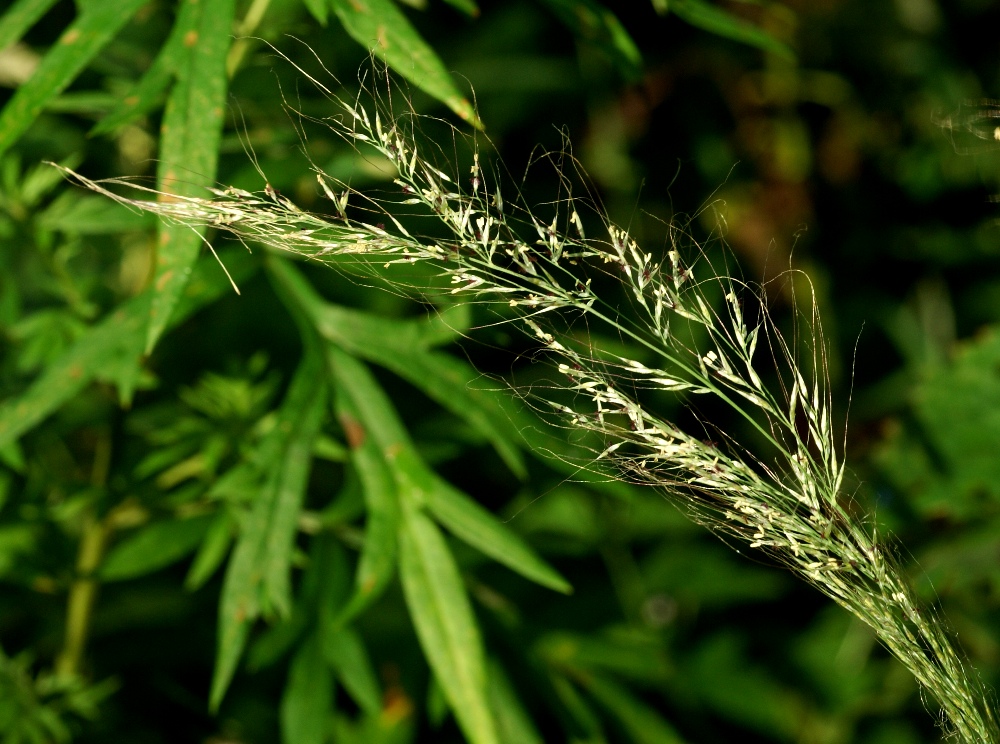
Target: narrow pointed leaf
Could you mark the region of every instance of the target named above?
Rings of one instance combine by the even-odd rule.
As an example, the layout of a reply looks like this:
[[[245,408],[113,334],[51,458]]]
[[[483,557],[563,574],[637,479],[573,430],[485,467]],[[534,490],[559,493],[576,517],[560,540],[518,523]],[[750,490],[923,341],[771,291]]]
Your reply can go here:
[[[457,537],[490,557],[540,585],[565,593],[571,593],[572,587],[559,573],[543,560],[517,535],[504,525],[491,513],[470,498],[441,479],[435,478],[435,482],[427,488],[425,496],[427,507],[437,520]]]
[[[353,628],[327,623],[320,631],[325,658],[334,669],[337,677],[349,695],[366,714],[375,716],[382,711],[382,693],[372,664],[360,635]]]
[[[114,131],[150,110],[158,104],[189,54],[187,43],[193,33],[197,33],[198,15],[200,11],[197,3],[181,2],[172,30],[153,62],[131,92],[120,100],[117,105],[90,131],[91,136]]]
[[[591,43],[605,51],[624,75],[631,80],[636,80],[642,75],[642,58],[639,49],[619,20],[609,8],[596,0],[542,0],[542,4],[546,6],[579,38]]]
[[[184,29],[183,42],[185,49],[177,69],[178,79],[168,101],[162,126],[157,188],[167,194],[201,195],[203,187],[214,182],[220,144],[227,87],[225,63],[231,40],[235,0],[214,0],[197,4],[195,12],[181,15],[190,18],[192,27]],[[162,223],[160,227],[154,283],[155,292],[151,309],[145,351],[149,353],[166,327],[201,249],[204,230],[194,231],[186,227]]]
[[[97,2],[82,4],[82,11],[49,50],[30,79],[18,88],[0,114],[0,155],[11,147],[32,125],[45,106],[67,87],[97,54],[148,0],[121,0],[117,2]],[[27,13],[23,18],[30,18],[37,13],[38,7],[25,7],[26,3],[13,9]],[[19,36],[17,27],[12,22],[8,35]]]
[[[479,129],[482,125],[469,101],[458,90],[451,76],[438,56],[419,34],[393,0],[331,0],[333,8],[345,29],[357,42],[385,61],[394,70],[430,95],[444,103],[463,119]]]
[[[271,265],[273,275],[309,316],[320,334],[352,354],[387,368],[422,390],[431,398],[466,422],[490,442],[511,470],[520,477],[526,477],[527,471],[519,444],[522,440],[519,430],[506,411],[508,406],[501,392],[488,389],[482,382],[482,376],[470,364],[444,353],[431,351],[429,347],[451,341],[468,328],[471,321],[467,308],[456,306],[424,320],[395,320],[325,302],[295,268],[285,261],[273,261]]]
[[[670,0],[669,10],[688,23],[711,33],[774,53],[789,60],[795,60],[795,53],[786,45],[762,29],[705,0]]]
[[[489,685],[489,701],[494,714],[501,742],[505,744],[545,744],[519,698],[514,687],[501,666],[494,658],[488,661]]]
[[[104,581],[114,581],[135,578],[171,565],[194,551],[205,536],[211,524],[212,515],[182,519],[175,519],[148,524],[117,544],[108,554],[99,571],[100,578]]]
[[[288,676],[280,707],[280,717],[283,744],[323,744],[326,740],[333,708],[334,686],[332,673],[321,651],[321,641],[314,633],[303,643],[291,662]]]
[[[396,535],[399,528],[399,508],[393,480],[374,438],[370,436],[348,395],[341,393],[338,397],[338,416],[347,435],[351,453],[351,460],[360,477],[366,509],[365,535],[356,573],[354,594],[340,614],[337,624],[344,624],[361,612],[377,598],[395,573],[397,549]]]
[[[222,563],[232,543],[234,525],[230,516],[226,511],[222,510],[215,516],[204,537],[185,580],[185,588],[191,591],[198,589],[208,581]]]
[[[400,534],[400,575],[406,600],[421,646],[458,722],[470,744],[498,744],[496,728],[486,697],[486,678],[482,640],[456,564],[443,536],[433,522],[415,508],[407,508],[404,512],[403,527]]]
[[[518,536],[499,522],[496,517],[443,480],[420,459],[391,403],[364,365],[341,351],[332,351],[337,381],[355,407],[362,430],[376,441],[401,495],[404,491],[419,503],[425,503],[436,518],[459,538],[532,581],[562,592],[571,592],[571,586]]]

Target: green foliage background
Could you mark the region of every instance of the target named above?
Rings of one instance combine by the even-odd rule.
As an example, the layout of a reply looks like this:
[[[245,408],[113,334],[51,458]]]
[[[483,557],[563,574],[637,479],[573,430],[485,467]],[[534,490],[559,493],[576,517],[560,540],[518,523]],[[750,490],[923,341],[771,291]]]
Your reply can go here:
[[[415,0],[16,1],[0,13],[0,436],[0,732],[6,742],[412,742],[694,742],[919,743],[939,737],[906,672],[877,647],[871,631],[758,557],[739,554],[686,521],[659,493],[582,478],[546,453],[572,447],[481,371],[526,382],[536,375],[520,340],[466,307],[427,308],[324,269],[219,240],[214,244],[240,295],[194,232],[156,222],[66,184],[47,159],[96,177],[131,176],[183,196],[220,183],[258,191],[267,183],[305,208],[323,209],[288,106],[321,118],[331,107],[291,64],[353,92],[375,53],[408,84],[415,109],[485,132],[496,155],[518,174],[537,146],[559,148],[567,134],[607,211],[653,250],[665,243],[664,220],[679,219],[704,236],[723,230],[743,277],[766,283],[776,315],[790,311],[798,280],[781,275],[791,265],[813,282],[823,314],[834,388],[845,419],[854,498],[898,544],[927,602],[939,602],[971,659],[994,689],[1000,681],[1000,331],[1000,237],[987,196],[1000,190],[992,121],[975,102],[999,90],[997,50],[969,43],[1000,20],[1000,7],[985,0],[723,2],[662,0],[619,7],[590,0]],[[308,130],[309,157],[356,187],[385,188],[391,171],[321,130]],[[543,168],[522,183],[529,204],[555,197]],[[719,427],[753,448],[753,434],[708,410]]]

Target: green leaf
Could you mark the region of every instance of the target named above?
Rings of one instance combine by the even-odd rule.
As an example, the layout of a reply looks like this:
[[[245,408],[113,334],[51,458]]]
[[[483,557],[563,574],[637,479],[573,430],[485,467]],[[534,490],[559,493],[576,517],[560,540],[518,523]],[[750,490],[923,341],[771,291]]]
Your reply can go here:
[[[149,293],[144,293],[122,305],[104,320],[91,328],[41,374],[22,395],[0,403],[0,447],[4,447],[31,429],[95,379],[112,379],[123,385],[128,382],[130,369],[138,373],[149,303]],[[218,298],[229,286],[215,264],[203,259],[195,268],[195,278],[184,295],[171,324],[177,325],[202,307]],[[234,250],[225,254],[225,260],[234,279],[241,280],[250,276],[256,265],[243,251]],[[122,398],[127,402],[130,394],[129,389],[121,389]]]
[[[474,0],[445,0],[445,2],[471,18],[477,18],[480,14],[480,9]]]
[[[319,22],[321,26],[326,26],[328,18],[328,10],[329,12],[328,0],[303,0],[304,5],[313,17]]]
[[[365,609],[379,596],[394,574],[396,565],[397,547],[396,535],[399,528],[399,506],[393,480],[374,439],[367,434],[367,430],[348,395],[342,392],[337,397],[338,416],[349,439],[352,462],[360,477],[366,509],[365,534],[356,574],[354,595],[341,612],[337,624],[346,623]]]
[[[425,503],[437,519],[459,538],[529,579],[547,587],[566,592],[571,590],[569,584],[516,535],[501,524],[493,515],[444,481],[420,459],[402,424],[384,393],[364,365],[343,352],[333,350],[331,354],[336,379],[357,412],[363,434],[354,436],[371,436],[377,444],[394,479],[397,490],[419,503]]]
[[[579,681],[589,694],[615,716],[627,733],[632,741],[638,744],[684,744],[684,741],[672,726],[655,710],[628,691],[625,687],[608,677],[588,673],[580,676]]]
[[[400,575],[406,600],[421,646],[466,738],[473,744],[498,744],[496,728],[486,697],[486,679],[482,640],[456,564],[443,536],[431,520],[412,506],[404,509],[403,525],[400,534]]]
[[[326,659],[336,672],[337,676],[344,688],[361,709],[368,715],[376,716],[382,711],[382,693],[373,666],[359,634],[352,628],[326,622],[319,632],[322,639],[322,647]]]
[[[114,131],[155,107],[184,63],[188,54],[186,41],[190,39],[190,34],[196,34],[199,9],[198,3],[182,1],[170,34],[152,63],[133,90],[119,101],[115,108],[93,127],[89,135],[93,136]]]
[[[153,572],[170,565],[194,551],[207,533],[213,520],[212,514],[184,519],[175,519],[152,523],[141,528],[116,545],[108,554],[101,566],[98,576],[104,581],[119,581],[133,578]]]
[[[519,446],[521,439],[519,428],[513,423],[507,409],[508,404],[502,393],[481,387],[482,375],[467,363],[446,354],[431,351],[429,347],[451,341],[468,328],[471,321],[468,309],[463,306],[450,308],[425,320],[394,320],[324,302],[301,274],[286,261],[270,261],[272,275],[311,319],[320,335],[354,355],[383,366],[424,391],[428,396],[465,421],[489,441],[513,472],[523,479],[527,471]]]
[[[217,658],[210,699],[211,708],[216,710],[235,672],[244,648],[250,623],[266,608],[286,617],[291,607],[289,572],[297,519],[304,495],[312,454],[312,447],[325,407],[324,361],[313,344],[307,343],[304,356],[290,386],[274,427],[259,446],[252,461],[239,467],[252,468],[264,478],[264,484],[242,526],[242,531],[228,566],[220,600]]]
[[[433,482],[428,482],[425,487],[426,506],[437,520],[458,538],[497,561],[538,584],[567,594],[572,592],[572,587],[559,573],[537,555],[521,538],[507,528],[490,512],[440,478],[434,478]]]
[[[703,0],[670,0],[669,8],[676,15],[691,25],[714,34],[770,52],[789,60],[795,61],[795,54],[791,48],[762,29],[726,11]]]
[[[231,40],[235,0],[215,0],[209,3],[199,3],[190,15],[191,27],[184,29],[184,53],[178,67],[178,79],[167,104],[162,125],[157,187],[162,192],[184,196],[200,195],[214,181],[221,138],[227,83],[225,63]],[[204,229],[194,231],[187,227],[163,222],[160,226],[154,282],[155,292],[152,303],[146,340],[146,354],[150,352],[165,329],[177,302],[187,283],[203,242]]]
[[[88,3],[82,6],[82,11],[46,54],[30,79],[20,86],[0,114],[0,155],[10,148],[32,125],[45,106],[70,84],[91,60],[148,0],[121,0],[117,2]],[[9,34],[15,31],[39,11],[37,6],[23,4],[12,9],[24,14],[18,24],[11,23]]]
[[[286,744],[323,744],[327,739],[333,707],[334,685],[332,673],[322,653],[320,640],[316,634],[311,634],[301,646],[290,664],[289,673],[280,706],[282,741]]]
[[[331,0],[334,11],[351,37],[384,61],[397,72],[430,95],[446,104],[462,119],[481,129],[482,124],[468,100],[460,93],[440,58],[427,44],[392,0]]]
[[[55,4],[57,0],[19,0],[11,5],[0,19],[0,51],[17,41]]]
[[[631,80],[636,80],[642,75],[642,58],[638,47],[613,12],[596,0],[541,0],[578,38],[597,46],[606,52],[625,76]]]
[[[234,525],[230,516],[226,510],[220,510],[213,520],[206,533],[185,580],[185,588],[191,592],[203,586],[219,567],[227,554],[232,543]]]
[[[489,701],[496,720],[500,739],[503,744],[544,744],[543,740],[534,725],[529,714],[519,699],[515,689],[500,664],[491,658],[488,663],[489,679]]]

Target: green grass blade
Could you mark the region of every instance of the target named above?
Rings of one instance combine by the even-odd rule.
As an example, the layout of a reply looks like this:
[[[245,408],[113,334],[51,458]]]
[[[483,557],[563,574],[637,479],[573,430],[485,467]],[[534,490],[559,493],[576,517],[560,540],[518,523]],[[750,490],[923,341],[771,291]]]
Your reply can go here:
[[[366,509],[365,535],[355,579],[355,591],[338,617],[337,625],[344,624],[368,607],[382,592],[395,573],[397,552],[396,536],[399,526],[399,506],[392,476],[374,439],[367,434],[367,430],[348,395],[341,391],[337,399],[338,416],[344,429],[348,433],[352,462],[361,480]],[[344,353],[331,350],[331,355]]]
[[[403,527],[400,533],[400,574],[407,605],[414,623],[421,646],[464,734],[471,744],[498,744],[496,728],[486,697],[486,678],[482,640],[456,564],[443,536],[431,520],[413,506],[404,509]]]
[[[32,77],[17,89],[12,98],[0,113],[0,155],[10,148],[32,125],[45,106],[67,87],[92,59],[148,0],[122,0],[115,2],[89,3],[43,58]]]
[[[792,49],[762,29],[726,11],[703,0],[671,0],[669,6],[670,11],[691,25],[714,34],[776,54],[786,59],[794,61],[796,56]]]
[[[382,711],[382,693],[371,661],[360,635],[353,628],[327,623],[320,631],[324,655],[344,688],[359,707],[368,715],[376,716]]]
[[[521,538],[506,527],[491,513],[463,493],[452,487],[445,481],[435,477],[433,483],[427,483],[425,498],[427,507],[437,520],[459,539],[532,581],[549,588],[566,594],[571,593],[572,587],[555,569],[537,555]]]
[[[108,554],[101,566],[99,576],[104,581],[127,580],[153,572],[172,564],[193,552],[203,540],[213,519],[212,514],[184,519],[174,519],[153,523],[145,526],[116,545]]]
[[[183,29],[185,51],[178,63],[178,79],[167,103],[162,129],[157,187],[163,192],[180,195],[201,195],[204,187],[214,182],[220,144],[227,87],[226,56],[230,46],[235,0],[214,0],[210,3],[199,3],[191,17],[192,27]],[[150,352],[165,329],[176,304],[187,282],[202,245],[202,234],[185,227],[163,223],[160,227],[154,285],[156,291],[152,304],[146,341],[146,353]]]
[[[16,0],[0,18],[0,51],[17,41],[55,4],[57,0]]]
[[[328,738],[329,720],[333,709],[334,689],[333,675],[321,651],[321,642],[317,634],[312,634],[305,641],[294,656],[289,668],[289,673],[280,706],[281,739],[284,744],[323,744]]]
[[[600,48],[611,58],[622,73],[630,80],[637,80],[642,74],[642,57],[637,45],[612,11],[596,0],[541,0],[558,18],[561,22],[573,31],[575,36]]]
[[[188,53],[185,41],[191,38],[190,34],[197,33],[199,7],[196,3],[182,2],[170,34],[154,60],[132,92],[120,100],[114,109],[99,121],[90,132],[91,136],[111,132],[128,123],[157,105],[169,85],[182,66]]]
[[[443,63],[433,50],[422,38],[403,13],[392,0],[331,0],[334,11],[350,36],[419,88],[444,103],[464,120],[481,130],[482,124],[469,101],[461,94]]]

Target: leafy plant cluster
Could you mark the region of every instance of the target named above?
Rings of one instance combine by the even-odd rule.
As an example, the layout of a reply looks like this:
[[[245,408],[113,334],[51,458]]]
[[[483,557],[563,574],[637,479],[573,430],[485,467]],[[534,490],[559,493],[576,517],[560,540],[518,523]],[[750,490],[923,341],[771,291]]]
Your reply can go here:
[[[672,177],[678,151],[693,162],[692,205],[725,180],[730,241],[745,266],[766,283],[801,218],[825,226],[794,260],[838,311],[829,327],[834,390],[845,390],[857,318],[876,316],[875,347],[890,339],[900,358],[880,360],[863,336],[857,360],[887,377],[860,370],[850,443],[862,482],[856,497],[916,551],[915,576],[932,581],[966,649],[990,681],[995,664],[994,469],[995,332],[988,328],[951,355],[955,337],[995,321],[990,229],[947,223],[946,198],[975,204],[976,162],[958,157],[926,112],[965,94],[962,61],[943,62],[933,26],[906,16],[863,30],[896,46],[868,88],[852,87],[849,56],[810,54],[809,34],[843,41],[857,15],[847,6],[829,19],[803,12],[797,46],[793,11],[779,4],[652,3],[644,15],[583,0],[403,9],[391,2],[56,3],[18,0],[0,16],[0,68],[17,85],[0,113],[1,259],[0,457],[1,688],[0,728],[10,741],[198,739],[387,742],[424,740],[693,742],[734,736],[765,741],[919,741],[933,739],[908,673],[878,650],[872,633],[772,568],[752,564],[694,528],[650,490],[617,484],[563,463],[580,454],[480,370],[513,371],[518,385],[537,379],[537,368],[491,350],[518,345],[475,306],[442,304],[429,315],[408,300],[313,266],[298,268],[263,251],[214,241],[217,263],[199,234],[67,187],[45,158],[96,176],[137,176],[182,200],[220,182],[253,192],[264,188],[305,208],[326,209],[286,109],[322,119],[331,109],[264,41],[320,77],[320,63],[349,82],[371,51],[412,84],[413,106],[485,129],[510,164],[556,120],[548,107],[589,97],[580,155],[612,213],[632,210],[645,166],[650,194]],[[310,129],[309,156],[355,189],[390,186],[392,163]],[[865,167],[892,184],[897,198],[870,222],[824,221],[824,208],[849,208]],[[903,81],[913,93],[891,99],[909,118],[881,120],[882,80]],[[631,233],[641,240],[662,231],[663,206],[645,202]],[[941,215],[935,230],[902,225],[906,199]],[[970,6],[930,21],[954,30],[981,12]],[[757,447],[756,435],[723,421],[724,430]],[[409,284],[432,283],[434,274],[413,265]],[[725,179],[740,152],[753,170]],[[661,33],[678,42],[677,56],[663,56]],[[527,200],[551,197],[524,181]],[[663,120],[671,86],[679,107]]]

